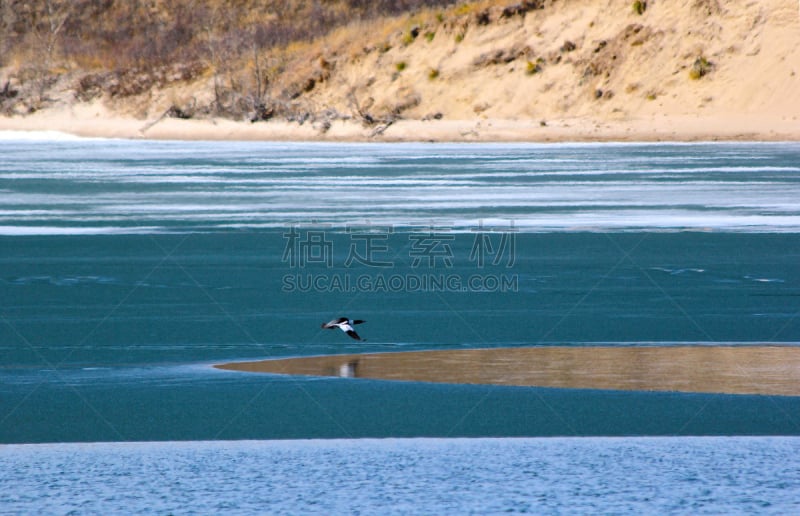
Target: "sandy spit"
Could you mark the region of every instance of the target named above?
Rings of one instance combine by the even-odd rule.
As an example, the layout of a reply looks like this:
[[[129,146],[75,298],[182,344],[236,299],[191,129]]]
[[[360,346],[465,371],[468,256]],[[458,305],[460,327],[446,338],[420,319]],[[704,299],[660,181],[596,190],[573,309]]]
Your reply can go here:
[[[564,346],[447,350],[319,356],[221,364],[215,367],[228,370],[293,375],[331,376],[388,380],[462,384],[479,384],[644,391],[666,391],[800,396],[800,348],[793,346],[698,346],[694,346],[568,347]]]

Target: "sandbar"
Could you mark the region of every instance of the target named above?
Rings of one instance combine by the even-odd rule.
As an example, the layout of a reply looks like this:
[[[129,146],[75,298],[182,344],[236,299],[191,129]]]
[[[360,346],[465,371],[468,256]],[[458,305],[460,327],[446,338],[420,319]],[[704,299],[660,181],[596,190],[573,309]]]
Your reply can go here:
[[[676,346],[552,346],[349,354],[289,358],[221,364],[214,367],[227,370],[288,375],[331,376],[382,380],[463,384],[476,384],[637,391],[659,391],[800,396],[800,347],[789,345],[680,345]]]

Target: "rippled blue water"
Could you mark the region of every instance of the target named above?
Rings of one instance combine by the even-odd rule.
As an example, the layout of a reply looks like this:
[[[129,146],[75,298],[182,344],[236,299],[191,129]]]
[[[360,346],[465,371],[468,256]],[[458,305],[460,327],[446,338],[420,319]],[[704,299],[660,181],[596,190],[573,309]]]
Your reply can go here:
[[[223,442],[13,446],[0,449],[0,474],[4,480],[0,508],[17,513],[146,513],[169,514],[195,513],[344,514],[497,514],[513,512],[544,514],[570,513],[795,514],[800,508],[800,475],[795,457],[800,453],[798,438],[683,438],[485,439],[362,440],[265,442],[261,441]]]
[[[798,344],[800,335],[800,144],[396,145],[169,142],[23,138],[7,134],[0,138],[0,442],[265,440],[303,438],[670,435],[795,435],[800,433],[800,398],[472,386],[273,376],[217,371],[210,364],[231,360],[346,352],[542,345]],[[350,498],[373,508],[392,501],[401,513],[405,497],[439,481],[442,488],[408,507],[436,504],[461,512],[565,508],[565,500],[583,500],[581,508],[639,509],[649,501],[668,511],[785,508],[791,489],[755,481],[795,440],[558,440],[365,444],[370,453],[357,454],[358,442],[283,445],[279,443],[128,445],[0,448],[0,467],[16,469],[13,507],[31,508],[50,477],[37,484],[28,473],[42,469],[70,478],[54,486],[44,504],[55,512],[138,506],[157,498],[168,513],[187,495],[185,475],[213,463],[208,481],[196,486],[203,510],[252,509],[247,500],[215,499],[219,472],[243,466],[248,481],[237,485],[250,494],[261,480],[266,487],[287,475],[301,483],[304,469],[319,454],[315,480],[294,491],[255,491],[259,500],[280,507],[346,511]],[[642,479],[671,473],[673,484],[639,483],[625,490],[599,479],[587,489],[575,484],[549,495],[566,474],[563,463],[582,468],[624,467],[618,458],[627,457]],[[95,459],[123,473],[126,465],[170,480],[164,484],[113,479],[85,464]],[[326,490],[318,485],[342,462],[353,479],[368,471],[367,489]],[[341,314],[368,320],[359,329],[365,343],[319,328],[319,324]],[[451,456],[462,457],[474,497],[454,501]],[[668,489],[688,489],[708,468],[719,483],[670,506]],[[553,475],[541,475],[516,460],[520,453],[541,456]],[[104,506],[75,487],[111,482]],[[722,446],[736,475],[724,477],[724,462],[714,463]],[[505,495],[493,506],[481,497],[499,487]],[[400,486],[380,491],[371,474]],[[259,473],[259,460],[286,465]],[[395,458],[421,467],[385,468]],[[752,495],[732,495],[735,488],[753,488]],[[701,460],[695,470],[679,461]],[[507,458],[494,467],[492,453]]]

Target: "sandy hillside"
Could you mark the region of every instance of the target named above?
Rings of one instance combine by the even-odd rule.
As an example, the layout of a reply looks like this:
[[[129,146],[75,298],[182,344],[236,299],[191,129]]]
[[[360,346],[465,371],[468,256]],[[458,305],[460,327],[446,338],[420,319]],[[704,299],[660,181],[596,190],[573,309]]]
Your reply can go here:
[[[211,78],[171,87],[117,103],[105,98],[83,105],[66,95],[61,103],[33,116],[0,119],[0,128],[38,128],[43,125],[85,133],[116,130],[116,135],[162,137],[329,138],[557,140],[566,139],[800,139],[800,6],[796,0],[649,0],[643,13],[636,13],[630,0],[547,0],[516,9],[510,2],[481,2],[382,22],[343,29],[290,55],[289,70],[274,82],[274,99],[295,88],[292,103],[309,111],[308,124],[274,121],[256,123],[167,120],[157,118],[171,105],[202,101],[211,95]],[[135,119],[109,126],[106,121],[121,115]]]
[[[341,66],[331,86],[313,95],[322,104],[337,104],[352,80],[360,97],[380,106],[420,103],[402,114],[413,119],[440,112],[444,119],[481,119],[551,121],[577,118],[596,122],[657,119],[663,116],[717,119],[724,124],[732,120],[745,131],[750,123],[765,129],[776,121],[781,128],[800,124],[800,23],[795,0],[774,0],[769,2],[697,0],[651,1],[642,16],[633,12],[629,2],[616,0],[570,0],[553,3],[520,17],[502,18],[497,7],[490,10],[492,22],[484,27],[471,23],[440,26],[431,42],[421,38],[406,47],[397,47],[383,54],[375,52]],[[705,76],[694,79],[689,75],[696,60],[705,58],[711,65]],[[396,72],[396,63],[408,63],[402,72]],[[465,36],[459,44],[454,39],[463,30]],[[430,70],[438,70],[438,76],[430,79]]]

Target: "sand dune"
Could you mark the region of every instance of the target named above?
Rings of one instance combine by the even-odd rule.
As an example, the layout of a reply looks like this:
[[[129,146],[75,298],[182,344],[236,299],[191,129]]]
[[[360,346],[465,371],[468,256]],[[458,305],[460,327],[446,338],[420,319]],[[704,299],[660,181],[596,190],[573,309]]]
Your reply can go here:
[[[0,117],[0,129],[28,130],[53,129],[82,135],[136,138],[219,139],[503,141],[626,140],[799,140],[800,134],[800,7],[795,0],[760,2],[741,0],[650,0],[644,13],[636,14],[628,0],[552,0],[523,15],[503,16],[507,2],[484,2],[472,9],[452,10],[441,21],[429,16],[409,19],[406,25],[416,22],[421,35],[410,41],[403,20],[380,26],[341,31],[290,57],[289,72],[276,79],[275,88],[285,88],[314,72],[311,58],[323,58],[331,71],[293,102],[312,113],[307,123],[276,121],[254,123],[215,119],[185,120],[161,118],[166,108],[184,101],[201,101],[211,95],[212,82],[209,77],[191,84],[177,84],[128,99],[99,98],[90,103],[77,102],[66,81],[59,101],[30,116]],[[354,98],[363,112],[379,118],[390,115],[397,120],[389,126],[363,125],[354,107]],[[325,110],[354,118],[324,123],[313,121]]]

